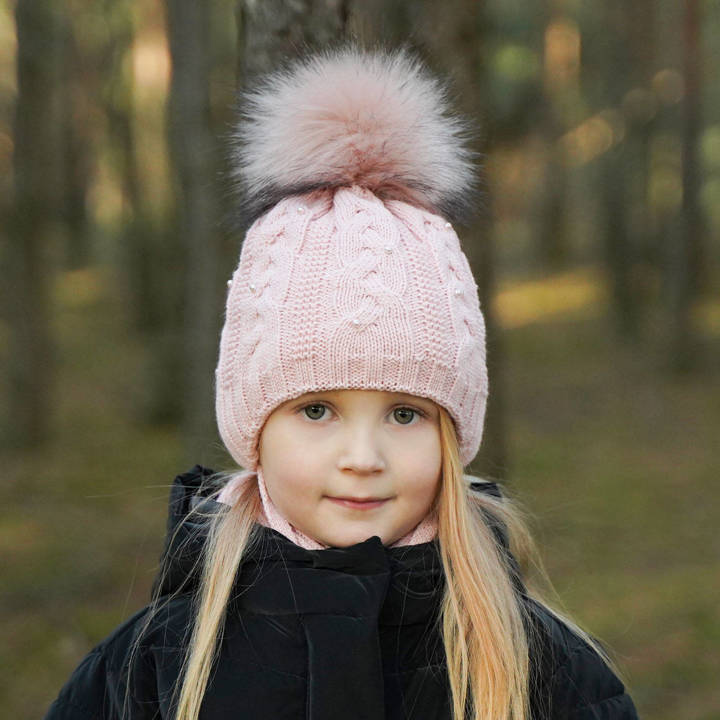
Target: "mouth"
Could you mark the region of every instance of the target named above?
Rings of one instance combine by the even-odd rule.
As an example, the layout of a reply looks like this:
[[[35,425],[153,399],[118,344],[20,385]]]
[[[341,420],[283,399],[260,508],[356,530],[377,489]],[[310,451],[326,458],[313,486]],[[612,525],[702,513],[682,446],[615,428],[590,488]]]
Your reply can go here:
[[[335,503],[352,509],[367,510],[379,507],[381,506],[389,500],[389,498],[360,498],[334,497],[328,496],[328,499]]]

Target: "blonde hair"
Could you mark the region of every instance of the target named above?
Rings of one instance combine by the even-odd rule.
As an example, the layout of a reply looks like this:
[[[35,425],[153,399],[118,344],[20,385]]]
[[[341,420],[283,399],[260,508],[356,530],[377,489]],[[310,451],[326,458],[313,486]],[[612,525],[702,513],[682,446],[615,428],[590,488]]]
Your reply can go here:
[[[539,603],[597,651],[618,676],[620,672],[600,645],[564,613],[552,608],[540,588],[541,584],[552,588],[528,528],[527,515],[516,501],[506,496],[500,498],[470,489],[460,461],[454,423],[444,408],[440,407],[440,434],[442,453],[442,476],[434,507],[438,514],[438,541],[446,581],[439,624],[446,653],[453,720],[530,720],[530,656],[535,640],[527,609],[514,585],[512,558],[516,560],[523,579],[526,595]],[[201,585],[193,596],[194,626],[174,694],[178,701],[175,720],[197,720],[211,670],[219,652],[228,601],[242,558],[257,536],[257,520],[261,506],[256,476],[250,476],[230,508],[210,514],[194,509],[184,518],[183,523],[203,517],[207,539],[203,545]],[[174,595],[161,602],[164,568],[132,654],[139,648],[142,636],[159,609],[171,601]],[[510,556],[496,534],[498,527],[508,543]],[[217,488],[208,496],[215,498],[222,488]]]

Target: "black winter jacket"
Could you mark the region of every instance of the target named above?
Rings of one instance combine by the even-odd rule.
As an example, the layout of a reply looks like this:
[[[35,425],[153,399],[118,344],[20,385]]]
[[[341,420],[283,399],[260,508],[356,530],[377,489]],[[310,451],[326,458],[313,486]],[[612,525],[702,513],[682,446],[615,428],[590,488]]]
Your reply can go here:
[[[385,547],[377,535],[350,547],[307,551],[274,530],[258,524],[259,539],[242,563],[232,594],[218,662],[211,677],[199,716],[203,720],[450,720],[449,690],[443,645],[435,624],[445,583],[437,542],[400,547]],[[198,466],[176,478],[171,493],[167,536],[162,565],[168,570],[162,589],[164,595],[182,590],[157,616],[141,640],[141,651],[128,673],[128,654],[149,609],[144,607],[98,644],[80,663],[48,711],[45,720],[119,720],[128,681],[130,698],[128,718],[137,720],[173,718],[171,698],[192,624],[192,592],[200,581],[197,562],[203,539],[202,525],[188,525],[173,538],[180,521],[197,502],[213,503],[198,491],[213,471]],[[632,701],[619,680],[592,649],[523,592],[522,582],[516,577],[516,586],[542,641],[531,653],[532,704],[533,720],[631,720],[638,718]],[[494,483],[475,483],[473,490],[500,494]],[[500,528],[492,528],[504,543]]]

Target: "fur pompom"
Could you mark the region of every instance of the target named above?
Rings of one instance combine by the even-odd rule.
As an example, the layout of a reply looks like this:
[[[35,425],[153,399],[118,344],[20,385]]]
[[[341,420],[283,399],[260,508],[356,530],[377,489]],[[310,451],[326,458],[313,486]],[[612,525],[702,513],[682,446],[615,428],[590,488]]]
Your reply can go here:
[[[464,142],[470,128],[465,120],[450,112],[446,87],[428,73],[421,62],[404,49],[392,51],[368,51],[352,46],[329,50],[294,61],[291,65],[270,75],[239,98],[240,118],[232,137],[231,172],[241,191],[244,221],[251,222],[286,196],[319,188],[359,184],[384,199],[398,199],[431,210],[455,222],[467,221],[476,187],[475,154]]]

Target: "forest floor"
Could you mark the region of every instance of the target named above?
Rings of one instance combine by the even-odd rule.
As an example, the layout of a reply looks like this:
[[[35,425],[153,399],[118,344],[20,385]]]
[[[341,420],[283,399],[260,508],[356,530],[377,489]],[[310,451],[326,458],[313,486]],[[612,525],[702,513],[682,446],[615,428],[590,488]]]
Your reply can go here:
[[[498,310],[504,331],[506,412],[509,460],[507,490],[527,508],[547,569],[566,611],[610,647],[628,682],[642,718],[649,720],[718,720],[720,716],[720,533],[720,329],[711,327],[705,335],[705,359],[695,373],[673,377],[665,368],[663,348],[664,322],[648,318],[642,342],[619,346],[594,287],[592,273],[504,285],[498,297]],[[0,702],[4,716],[20,720],[40,718],[82,656],[117,625],[147,603],[164,536],[168,489],[175,475],[185,470],[177,430],[140,424],[133,409],[142,391],[143,346],[123,329],[124,316],[106,278],[90,272],[58,286],[59,367],[53,441],[40,451],[3,458],[4,481],[0,486],[0,552],[4,560],[0,658]]]

